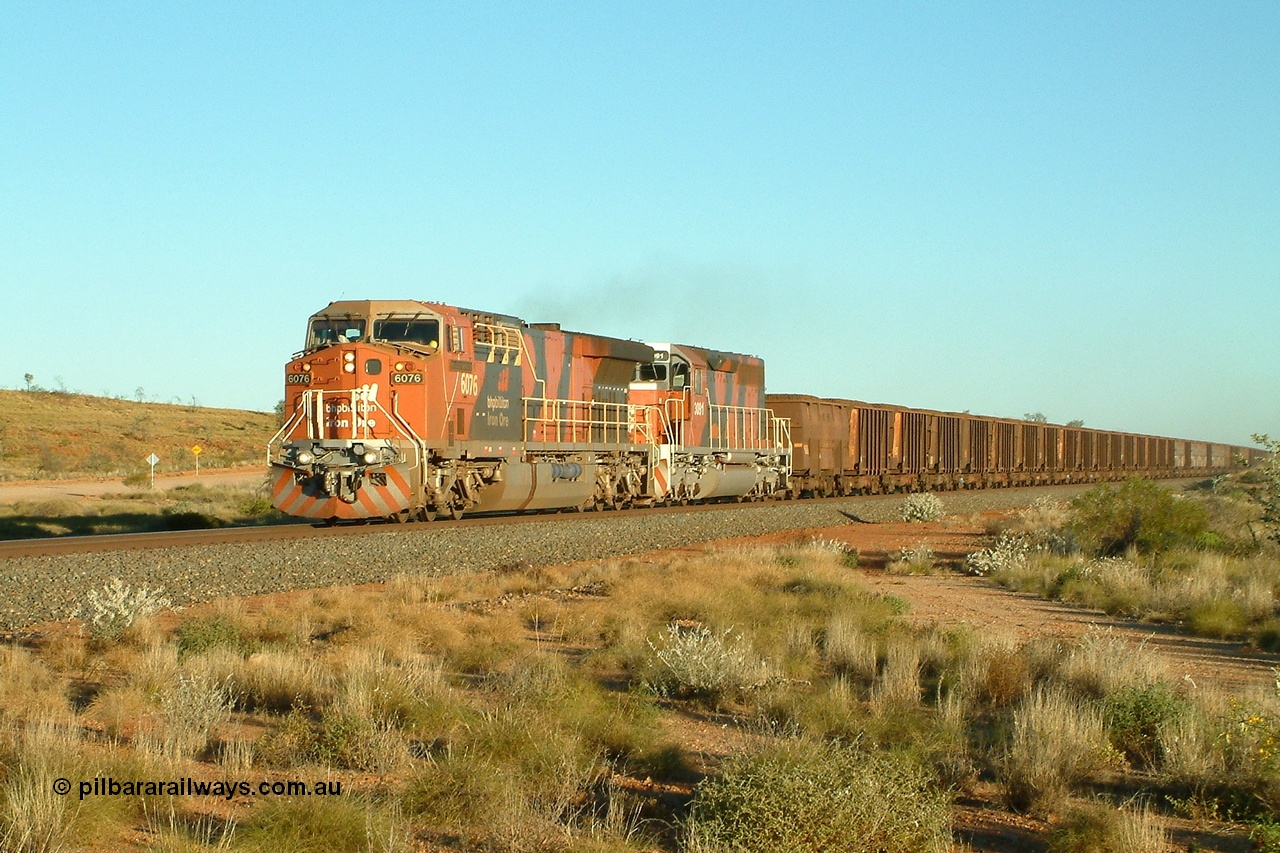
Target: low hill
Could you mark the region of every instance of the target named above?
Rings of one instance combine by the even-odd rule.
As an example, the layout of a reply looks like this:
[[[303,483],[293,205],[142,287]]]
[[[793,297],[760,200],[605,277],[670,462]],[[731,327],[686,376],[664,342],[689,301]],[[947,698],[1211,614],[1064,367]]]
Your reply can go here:
[[[64,392],[0,390],[0,480],[127,476],[149,471],[145,458],[153,452],[160,458],[156,472],[193,471],[196,462],[191,447],[201,446],[200,463],[202,468],[229,467],[263,462],[266,444],[278,429],[276,415],[269,413],[178,404],[146,403]]]

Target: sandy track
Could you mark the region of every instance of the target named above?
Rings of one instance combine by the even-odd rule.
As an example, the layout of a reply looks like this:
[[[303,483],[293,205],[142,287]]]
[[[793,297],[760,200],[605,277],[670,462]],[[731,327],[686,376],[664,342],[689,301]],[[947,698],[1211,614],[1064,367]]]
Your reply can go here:
[[[95,499],[107,494],[126,492],[135,487],[126,486],[121,478],[85,478],[81,479],[24,481],[0,484],[0,505],[28,501]],[[164,490],[199,483],[208,486],[246,485],[251,486],[263,482],[266,473],[264,468],[255,467],[203,470],[198,477],[194,473],[174,474],[158,474],[155,479],[156,490]]]
[[[1280,655],[1252,651],[1235,642],[1190,636],[1176,626],[1113,618],[1103,612],[1039,598],[1031,594],[1007,590],[988,579],[945,572],[928,575],[887,575],[882,566],[902,548],[927,543],[944,562],[958,563],[959,556],[984,547],[984,530],[957,523],[851,525],[808,531],[809,535],[840,541],[858,549],[863,583],[873,591],[895,595],[910,603],[909,619],[920,623],[965,626],[984,636],[1004,636],[1017,643],[1044,637],[1073,642],[1093,631],[1108,631],[1131,642],[1144,644],[1167,660],[1175,676],[1186,676],[1194,682],[1213,681],[1227,688],[1274,684]]]

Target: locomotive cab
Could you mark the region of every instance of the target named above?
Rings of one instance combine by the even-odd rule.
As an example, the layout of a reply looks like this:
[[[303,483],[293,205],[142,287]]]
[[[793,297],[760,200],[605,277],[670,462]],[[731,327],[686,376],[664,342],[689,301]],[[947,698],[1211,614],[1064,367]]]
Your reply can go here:
[[[269,447],[269,460],[274,476],[273,503],[286,512],[327,518],[403,517],[411,514],[426,447],[402,413],[422,409],[427,378],[439,358],[444,322],[440,313],[422,302],[334,302],[308,320],[305,346],[287,364],[285,410],[290,417]]]

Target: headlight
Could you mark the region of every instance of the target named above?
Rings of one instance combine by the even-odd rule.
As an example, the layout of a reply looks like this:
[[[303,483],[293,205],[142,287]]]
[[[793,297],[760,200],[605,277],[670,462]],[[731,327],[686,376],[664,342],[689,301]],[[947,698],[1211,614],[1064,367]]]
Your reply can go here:
[[[372,464],[378,460],[378,454],[374,452],[370,451],[365,453],[362,458],[366,464]]]
[[[344,361],[349,362],[354,362],[356,357],[354,352],[347,352],[343,354]]]
[[[306,465],[311,463],[314,457],[309,453],[305,451],[297,453],[296,462],[301,465]]]
[[[355,367],[353,363],[348,362],[344,366],[344,371],[350,373],[354,373]]]

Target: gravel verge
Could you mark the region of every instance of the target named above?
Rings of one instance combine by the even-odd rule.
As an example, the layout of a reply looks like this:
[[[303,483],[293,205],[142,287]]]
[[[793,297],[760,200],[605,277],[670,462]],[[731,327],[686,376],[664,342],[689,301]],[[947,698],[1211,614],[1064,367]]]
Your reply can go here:
[[[161,587],[175,606],[229,596],[255,595],[307,588],[382,582],[398,574],[440,575],[487,571],[516,564],[534,566],[622,556],[714,540],[857,523],[897,521],[902,496],[853,498],[837,501],[733,505],[696,513],[646,513],[624,516],[602,514],[554,516],[538,523],[452,528],[392,528],[370,535],[0,559],[0,630],[12,631],[36,623],[73,617],[89,592],[118,577],[132,586]],[[1090,487],[1079,485],[939,494],[947,514],[964,514],[1029,505],[1039,498],[1067,500]]]

